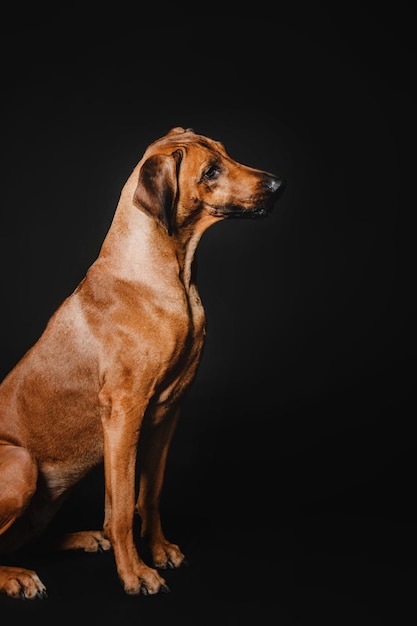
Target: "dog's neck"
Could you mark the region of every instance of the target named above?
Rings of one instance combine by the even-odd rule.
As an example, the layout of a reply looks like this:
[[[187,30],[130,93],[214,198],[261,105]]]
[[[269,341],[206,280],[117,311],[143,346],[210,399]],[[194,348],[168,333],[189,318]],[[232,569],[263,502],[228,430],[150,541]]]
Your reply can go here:
[[[171,235],[167,233],[166,229],[143,211],[131,203],[121,198],[115,213],[111,227],[104,241],[96,263],[105,264],[107,271],[122,280],[142,283],[149,282],[149,287],[158,280],[159,287],[165,283],[172,288],[173,281],[178,278],[188,292],[195,280],[195,274],[193,270],[193,262],[198,244],[205,229],[194,229],[187,234],[183,232],[180,236],[175,233]]]

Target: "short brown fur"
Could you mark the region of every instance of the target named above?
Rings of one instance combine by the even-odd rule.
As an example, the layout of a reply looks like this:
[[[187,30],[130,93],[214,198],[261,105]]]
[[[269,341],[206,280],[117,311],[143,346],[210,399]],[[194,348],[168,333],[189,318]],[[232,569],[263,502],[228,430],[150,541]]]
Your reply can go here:
[[[154,594],[168,589],[158,569],[181,566],[185,558],[179,547],[166,539],[161,526],[159,503],[168,451],[178,418],[181,400],[193,381],[201,357],[205,334],[205,313],[197,289],[193,260],[202,233],[211,225],[227,217],[261,217],[268,214],[282,189],[282,181],[269,173],[244,166],[230,158],[221,143],[178,127],[150,145],[123,187],[115,215],[98,256],[79,286],[59,307],[38,340],[0,384],[0,552],[12,552],[40,535],[71,490],[89,471],[104,460],[105,501],[103,530],[85,531],[64,535],[57,543],[58,549],[114,550],[117,571],[125,591],[130,594]],[[33,598],[46,596],[46,588],[34,571],[0,565],[0,591],[12,597]],[[148,539],[154,567],[144,563],[132,539],[135,508],[141,518],[141,534]],[[135,495],[136,460],[138,448],[140,457],[139,494]]]

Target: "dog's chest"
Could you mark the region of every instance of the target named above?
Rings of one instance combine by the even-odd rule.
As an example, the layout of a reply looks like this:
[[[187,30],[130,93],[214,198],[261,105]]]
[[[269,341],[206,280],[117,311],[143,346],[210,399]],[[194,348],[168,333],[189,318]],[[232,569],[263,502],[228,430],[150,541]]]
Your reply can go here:
[[[164,372],[155,396],[156,405],[169,403],[182,395],[193,379],[200,361],[205,337],[205,312],[197,291],[194,287],[187,295],[187,305],[182,317],[176,320],[175,324],[169,324],[172,335],[172,342],[167,338],[165,345],[171,344],[172,349],[167,360],[168,368],[161,368]]]
[[[200,297],[196,286],[192,285],[189,292],[188,297],[189,306],[190,310],[190,316],[193,330],[197,337],[204,338],[205,332],[206,320],[205,311]]]
[[[178,355],[180,361],[186,366],[189,362],[200,358],[205,336],[206,319],[204,309],[196,287],[192,285],[190,289],[186,294],[186,305],[183,306],[180,318],[181,322],[177,320],[170,326],[174,333],[175,339],[179,348]]]

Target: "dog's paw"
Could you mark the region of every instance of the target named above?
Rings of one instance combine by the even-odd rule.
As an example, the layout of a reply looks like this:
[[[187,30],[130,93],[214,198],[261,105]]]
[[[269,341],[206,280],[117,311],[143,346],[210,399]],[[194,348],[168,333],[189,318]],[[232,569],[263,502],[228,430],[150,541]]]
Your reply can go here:
[[[175,569],[188,564],[185,559],[185,555],[181,551],[178,545],[170,543],[168,540],[164,539],[162,542],[153,544],[151,547],[153,562],[154,566],[160,569]]]
[[[77,532],[65,534],[60,541],[58,545],[58,549],[63,550],[83,550],[86,552],[101,552],[110,550],[112,548],[110,541],[106,539],[101,531],[81,531]]]
[[[46,588],[45,586],[34,571],[15,567],[0,567],[0,591],[13,598],[22,599],[43,599],[47,597]]]
[[[127,594],[132,595],[154,595],[160,592],[165,593],[171,592],[164,579],[160,576],[156,570],[147,566],[143,565],[137,571],[134,576],[130,575],[124,578],[124,589]]]

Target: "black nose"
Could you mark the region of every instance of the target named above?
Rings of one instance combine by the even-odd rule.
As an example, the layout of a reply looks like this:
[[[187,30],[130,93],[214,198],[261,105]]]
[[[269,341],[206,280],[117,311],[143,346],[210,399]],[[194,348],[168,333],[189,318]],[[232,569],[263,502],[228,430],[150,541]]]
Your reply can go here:
[[[266,180],[266,185],[269,191],[274,194],[279,194],[280,196],[285,187],[285,180],[272,175],[269,175],[267,181]]]

